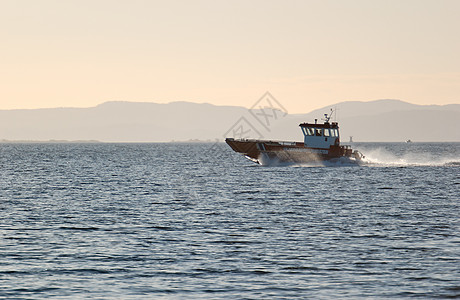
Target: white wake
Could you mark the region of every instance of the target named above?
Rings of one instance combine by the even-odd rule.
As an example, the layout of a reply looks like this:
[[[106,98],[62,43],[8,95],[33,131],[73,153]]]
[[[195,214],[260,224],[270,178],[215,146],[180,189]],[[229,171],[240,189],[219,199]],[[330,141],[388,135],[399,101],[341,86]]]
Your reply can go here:
[[[455,156],[450,156],[445,154],[441,155],[437,155],[433,153],[423,152],[424,153],[416,152],[410,152],[397,155],[386,149],[380,148],[368,149],[363,151],[365,156],[363,161],[363,165],[374,166],[460,166],[460,158]]]

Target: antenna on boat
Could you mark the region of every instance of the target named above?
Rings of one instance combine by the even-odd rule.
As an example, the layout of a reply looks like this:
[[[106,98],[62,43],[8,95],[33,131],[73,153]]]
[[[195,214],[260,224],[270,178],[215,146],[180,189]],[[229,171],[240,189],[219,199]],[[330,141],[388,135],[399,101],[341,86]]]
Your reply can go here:
[[[324,114],[324,119],[322,119],[326,122],[324,123],[329,123],[329,121],[331,118],[334,112],[334,111],[331,107],[331,111],[330,114]]]

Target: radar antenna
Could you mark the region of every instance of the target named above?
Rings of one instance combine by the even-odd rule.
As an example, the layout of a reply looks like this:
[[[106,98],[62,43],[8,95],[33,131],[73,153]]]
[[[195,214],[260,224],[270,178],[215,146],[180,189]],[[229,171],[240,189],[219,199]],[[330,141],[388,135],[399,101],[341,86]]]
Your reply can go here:
[[[331,118],[334,112],[334,111],[331,107],[331,111],[330,114],[324,114],[324,119],[322,119],[326,122],[324,123],[329,123],[329,121]]]

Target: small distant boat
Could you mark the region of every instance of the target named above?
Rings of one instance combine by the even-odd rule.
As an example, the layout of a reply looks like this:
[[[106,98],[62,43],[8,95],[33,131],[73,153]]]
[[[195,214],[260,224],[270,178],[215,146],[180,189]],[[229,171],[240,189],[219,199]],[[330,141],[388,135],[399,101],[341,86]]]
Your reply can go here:
[[[304,142],[294,142],[263,140],[226,138],[226,142],[234,151],[242,154],[249,159],[262,165],[266,159],[271,160],[276,160],[281,162],[305,163],[335,160],[342,158],[348,158],[357,161],[361,161],[364,157],[358,150],[353,151],[349,145],[340,145],[340,140],[339,127],[337,122],[329,122],[332,114],[331,109],[331,115],[325,114],[324,124],[318,124],[316,118],[314,123],[303,123],[299,125],[304,135]]]
[[[405,141],[407,142],[405,143],[411,143],[413,142],[409,139]]]

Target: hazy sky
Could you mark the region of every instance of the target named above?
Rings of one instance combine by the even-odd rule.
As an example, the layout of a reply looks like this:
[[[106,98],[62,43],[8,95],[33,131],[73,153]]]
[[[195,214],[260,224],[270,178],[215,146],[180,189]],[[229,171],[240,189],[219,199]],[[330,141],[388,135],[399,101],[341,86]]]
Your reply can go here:
[[[160,102],[182,101],[205,102],[221,105],[239,105],[249,107],[266,91],[270,91],[290,113],[308,112],[315,108],[341,101],[355,100],[364,101],[387,98],[397,99],[420,104],[460,103],[460,0],[352,0],[254,1],[248,0],[210,1],[96,0],[0,0],[0,109],[54,107],[86,107],[113,100]]]

